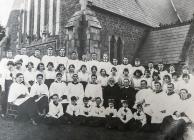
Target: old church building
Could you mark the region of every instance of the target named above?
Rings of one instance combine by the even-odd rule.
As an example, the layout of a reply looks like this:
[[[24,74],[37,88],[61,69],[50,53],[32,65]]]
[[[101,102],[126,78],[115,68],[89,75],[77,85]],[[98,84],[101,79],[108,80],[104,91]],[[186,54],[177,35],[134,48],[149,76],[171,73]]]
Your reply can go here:
[[[154,63],[163,62],[166,64],[190,64],[193,68],[194,62],[194,22],[193,18],[194,8],[194,0],[15,0],[15,2],[7,24],[8,34],[7,33],[8,46],[4,45],[5,48],[8,47],[16,52],[22,47],[28,47],[30,56],[35,48],[40,48],[44,55],[47,45],[52,45],[55,49],[57,54],[58,49],[64,47],[68,56],[73,51],[77,51],[79,59],[84,54],[88,55],[93,52],[96,52],[100,58],[105,53],[109,54],[110,60],[117,58],[121,62],[123,56],[128,57],[131,62],[137,57],[139,57],[144,65],[149,61],[153,61]]]

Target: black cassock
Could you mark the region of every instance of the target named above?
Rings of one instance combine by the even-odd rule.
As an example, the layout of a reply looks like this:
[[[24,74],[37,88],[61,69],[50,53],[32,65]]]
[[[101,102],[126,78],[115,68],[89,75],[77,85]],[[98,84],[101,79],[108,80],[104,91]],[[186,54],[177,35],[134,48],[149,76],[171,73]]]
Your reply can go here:
[[[115,108],[117,108],[117,110],[120,106],[121,92],[120,87],[116,84],[113,86],[107,85],[109,86],[105,87],[103,94],[104,104],[105,107],[108,107],[108,100],[110,99],[114,99],[115,101]]]
[[[134,88],[130,87],[126,88],[125,87],[121,89],[121,100],[127,100],[129,105],[129,109],[130,108],[133,113],[134,111],[133,107],[135,103],[136,91]]]

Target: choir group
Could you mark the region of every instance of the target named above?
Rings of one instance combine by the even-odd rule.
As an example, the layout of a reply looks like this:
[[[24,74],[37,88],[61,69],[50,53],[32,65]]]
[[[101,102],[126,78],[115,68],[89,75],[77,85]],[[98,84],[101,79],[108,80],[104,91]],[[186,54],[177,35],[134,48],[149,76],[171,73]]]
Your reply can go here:
[[[91,59],[88,61],[84,55],[82,60],[78,60],[76,51],[71,53],[71,58],[65,57],[65,49],[61,48],[58,56],[53,56],[53,48],[49,46],[46,54],[40,59],[40,50],[36,48],[34,55],[30,57],[26,55],[26,48],[21,48],[21,55],[16,55],[13,59],[11,51],[7,51],[7,57],[0,60],[0,82],[2,94],[2,118],[6,115],[8,104],[18,106],[18,115],[27,115],[31,120],[33,124],[36,124],[37,115],[43,117],[45,122],[49,124],[68,123],[77,123],[82,125],[103,126],[107,128],[117,128],[121,130],[154,130],[165,127],[170,123],[180,122],[181,128],[194,120],[194,115],[191,107],[194,105],[194,89],[193,85],[194,79],[193,75],[189,73],[189,68],[185,65],[179,75],[172,64],[166,70],[163,62],[155,65],[150,61],[147,66],[141,66],[140,60],[136,58],[133,66],[129,63],[127,58],[123,58],[122,64],[118,64],[118,60],[114,59],[110,62],[107,54],[103,54],[103,61],[98,61],[96,52],[91,54]]]

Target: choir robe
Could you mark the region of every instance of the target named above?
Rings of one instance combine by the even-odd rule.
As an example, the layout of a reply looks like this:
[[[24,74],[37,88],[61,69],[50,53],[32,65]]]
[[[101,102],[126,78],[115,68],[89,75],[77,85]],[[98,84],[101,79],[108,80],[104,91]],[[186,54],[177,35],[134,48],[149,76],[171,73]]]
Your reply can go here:
[[[159,124],[162,123],[162,122],[165,117],[171,115],[169,114],[170,110],[168,110],[169,108],[169,100],[168,100],[169,98],[165,92],[161,91],[160,93],[155,93],[155,94],[152,98],[150,102],[151,102],[150,108],[152,111],[151,117],[152,117],[151,123],[155,124]],[[163,111],[164,111],[165,109],[165,112],[160,112]]]
[[[133,118],[133,114],[129,108],[127,108],[121,107],[118,111],[117,116],[121,121],[122,123],[126,124]]]
[[[72,78],[73,74],[76,74],[74,73],[67,72],[66,75],[66,82],[68,83],[70,83],[74,80]]]
[[[113,78],[114,78],[115,82],[118,83],[119,82],[119,78],[120,78],[118,74],[114,75],[110,74],[108,78],[108,79]]]
[[[32,119],[35,119],[37,110],[34,99],[30,96],[27,88],[24,84],[14,83],[13,83],[10,88],[8,98],[8,102],[17,106],[18,115],[20,116],[27,115]]]
[[[67,83],[61,82],[56,81],[52,83],[49,90],[50,92],[50,96],[55,95],[53,94],[57,94],[58,95],[61,100],[62,98],[62,102],[60,103],[68,103],[69,99],[70,99],[69,94],[69,89],[67,85],[65,84]]]
[[[74,96],[78,98],[78,104],[82,103],[82,100],[84,96],[84,92],[83,85],[80,83],[72,83],[74,82],[68,84],[69,90],[69,101],[71,97]]]
[[[132,71],[131,75],[132,74],[137,70],[140,70],[144,75],[145,71],[145,68],[142,66],[133,66],[132,69],[131,73]]]
[[[14,81],[14,77],[13,76],[14,70],[11,71],[7,69],[6,68],[2,74],[1,85],[1,90],[3,91],[1,95],[1,99],[2,111],[3,114],[6,114],[7,110],[7,106],[9,91],[11,85]]]
[[[64,115],[63,110],[62,104],[60,103],[57,104],[59,105],[56,105],[52,102],[54,101],[50,101],[49,105],[49,109],[48,116],[53,118],[58,119]]]
[[[60,64],[64,64],[65,68],[67,68],[68,62],[68,58],[66,57],[57,56],[55,59],[56,65],[55,63],[56,67]]]
[[[56,64],[56,58],[57,57],[53,56],[44,55],[42,58],[41,62],[44,63],[45,67],[46,67],[49,62],[52,62],[54,64],[54,68],[58,67],[56,66],[57,62]]]
[[[81,61],[77,60],[75,60],[69,59],[67,64],[67,68],[69,68],[69,66],[73,64],[75,67],[75,73],[77,73],[80,69],[81,65]]]
[[[105,109],[105,116],[110,116],[114,118],[118,117],[117,116],[117,109],[108,107]]]
[[[96,60],[92,60],[87,62],[88,64],[88,70],[91,74],[91,70],[92,66],[96,66],[97,68],[98,73],[97,71],[98,75],[99,74],[100,68],[100,62]]]
[[[121,89],[121,100],[127,100],[129,105],[129,108],[132,109],[133,109],[133,107],[135,103],[136,92],[134,88],[130,87],[125,87]]]
[[[123,73],[123,71],[126,67],[129,71],[129,74],[133,73],[132,72],[132,65],[130,64],[126,65],[122,64],[120,66],[119,64],[117,71],[119,75],[122,75]]]
[[[98,81],[99,79],[99,82],[102,87],[106,87],[108,83],[108,77],[106,75],[105,77],[99,76]]]
[[[22,65],[22,69],[25,70],[26,69],[26,65],[27,65],[29,61],[29,57],[26,55],[16,55],[14,58],[14,60],[15,62],[21,59],[23,61]]]
[[[133,86],[135,89],[135,90],[139,91],[141,87],[141,82],[142,78],[137,78],[133,77],[132,80]]]
[[[43,113],[44,109],[46,111],[48,111],[48,105],[49,99],[48,101],[49,95],[49,93],[47,85],[43,84],[40,84],[36,83],[31,87],[30,96],[33,97],[34,97],[36,104],[40,113]]]
[[[29,88],[33,85],[36,78],[35,73],[35,71],[34,70],[30,71],[26,70],[23,74],[24,74],[24,81],[28,88]]]
[[[146,114],[142,111],[140,112],[135,112],[133,115],[135,120],[141,123],[141,126],[144,126],[146,123],[147,119],[146,118]]]
[[[49,89],[51,85],[54,81],[56,76],[56,74],[54,70],[50,71],[46,70],[45,73],[45,83],[48,87]]]
[[[70,103],[67,107],[66,113],[73,117],[74,116],[78,116],[79,114],[79,106],[77,105],[73,105]]]
[[[34,68],[37,69],[38,64],[41,62],[40,58],[38,58],[33,55],[29,57],[29,62],[32,62],[34,64]]]
[[[82,84],[84,88],[84,91],[89,80],[89,73],[87,72],[84,73],[80,71],[78,74],[79,80]]]
[[[97,107],[96,105],[92,107],[91,110],[91,116],[93,117],[97,117],[102,118],[100,117],[104,118],[105,116],[105,108],[102,106]]]
[[[108,100],[110,99],[114,99],[115,101],[115,108],[118,108],[120,106],[120,102],[121,94],[119,86],[116,84],[113,86],[107,85],[109,86],[105,87],[103,94],[104,104],[105,107],[108,107]]]
[[[144,111],[146,111],[147,110],[145,105],[150,105],[151,101],[150,101],[154,95],[154,92],[149,88],[147,89],[142,89],[137,92],[136,95],[135,103],[134,108],[136,109],[138,104],[143,104],[143,107]],[[144,112],[146,113],[148,112],[146,112]]]
[[[99,67],[98,65],[99,68],[99,72],[101,69],[105,69],[107,74],[109,75],[111,72],[112,64],[109,62],[105,62],[101,61],[103,62],[99,62]]]
[[[103,99],[102,92],[102,88],[100,84],[93,84],[89,83],[86,87],[85,93],[85,97],[92,97],[90,98],[94,99],[97,97],[101,97],[99,98]]]
[[[0,62],[0,66],[1,70],[2,70],[7,68],[7,64],[9,61],[13,61],[14,63],[14,59],[10,58],[2,58]]]
[[[116,110],[113,106],[113,108],[108,107],[105,109],[106,123],[105,127],[108,128],[116,128],[118,124],[119,120],[117,117],[117,112],[118,114],[117,110],[117,108]]]

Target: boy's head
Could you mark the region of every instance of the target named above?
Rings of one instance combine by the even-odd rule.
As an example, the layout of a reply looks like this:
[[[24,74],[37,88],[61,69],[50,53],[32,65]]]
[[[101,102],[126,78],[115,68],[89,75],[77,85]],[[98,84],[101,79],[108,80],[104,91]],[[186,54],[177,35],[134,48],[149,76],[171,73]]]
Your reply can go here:
[[[127,108],[128,107],[128,103],[127,100],[120,101],[122,102],[122,107]]]
[[[190,78],[189,74],[183,74],[182,78],[187,84],[189,82]]]
[[[72,78],[74,83],[77,83],[78,81],[78,74],[73,74]]]
[[[108,105],[110,108],[114,108],[114,101],[115,103],[114,99],[109,99],[108,101]]]
[[[84,105],[88,105],[89,99],[88,97],[84,97],[83,100]]]
[[[57,73],[56,75],[56,79],[57,81],[61,81],[62,79],[62,75],[63,77],[62,73]]]
[[[37,82],[40,84],[43,82],[43,74],[38,74],[36,77]]]
[[[54,104],[58,104],[59,100],[59,96],[56,94],[55,93],[52,97],[53,102]]]
[[[76,105],[77,103],[77,98],[74,96],[72,96],[71,99],[71,103],[72,105]]]
[[[96,97],[95,102],[96,100],[96,105],[99,106],[101,105],[102,101],[103,100],[99,97]]]

